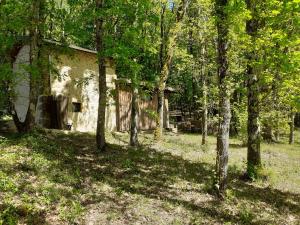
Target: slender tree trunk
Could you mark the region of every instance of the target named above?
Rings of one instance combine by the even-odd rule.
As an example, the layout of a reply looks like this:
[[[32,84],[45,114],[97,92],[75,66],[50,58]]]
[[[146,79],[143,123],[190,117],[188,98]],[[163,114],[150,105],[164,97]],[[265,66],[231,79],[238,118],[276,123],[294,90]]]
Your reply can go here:
[[[279,120],[277,120],[276,123],[275,137],[275,141],[278,142],[280,141],[280,126],[279,128],[280,124],[279,126]]]
[[[217,44],[218,48],[218,66],[219,88],[219,124],[217,140],[217,151],[216,164],[217,182],[219,195],[222,199],[226,194],[227,179],[228,161],[229,139],[230,122],[231,118],[230,101],[230,97],[228,67],[227,51],[228,49],[228,16],[226,10],[228,4],[228,0],[216,0],[217,26],[218,36],[218,40]]]
[[[208,131],[207,133],[208,120],[207,122],[208,115],[207,98],[207,89],[206,78],[204,78],[203,81],[203,104],[202,121],[202,145],[205,145],[206,143],[207,135]]]
[[[155,138],[157,141],[161,140],[163,133],[163,117],[164,109],[163,111],[164,94],[165,84],[164,86],[157,90],[157,108],[156,125],[156,129],[154,134]]]
[[[130,145],[133,146],[137,146],[138,144],[138,89],[136,85],[133,85],[132,96],[131,114],[131,121],[130,138]]]
[[[134,71],[132,76],[131,79],[132,96],[131,107],[131,117],[130,136],[130,145],[134,147],[137,147],[138,145],[138,138],[139,114],[138,89],[139,83],[138,76],[139,72],[138,71]],[[138,10],[135,11],[135,21],[133,25],[135,28],[138,24],[138,15],[139,17]],[[137,10],[139,7],[139,2],[137,2],[136,4]],[[135,62],[138,60],[134,59],[134,63]]]
[[[258,94],[259,92],[258,83],[258,79],[256,74],[254,74],[253,69],[249,65],[248,72],[248,143],[247,166],[247,171],[249,176],[257,176],[256,172],[257,168],[261,167],[261,159],[260,148],[261,136],[259,120],[259,98]]]
[[[289,144],[294,144],[294,138],[295,122],[295,114],[292,109],[291,114],[290,129],[289,140]]]
[[[165,23],[164,25],[165,21],[165,15],[166,5],[164,5],[166,4],[162,5],[160,23],[160,42],[161,40],[160,47],[160,52],[159,61],[160,59],[159,70],[161,71],[163,67],[164,59],[165,42]]]
[[[188,2],[187,0],[182,0],[178,9],[176,13],[176,20],[174,26],[170,29],[168,39],[166,45],[166,52],[164,58],[161,62],[162,62],[159,81],[157,90],[158,100],[157,112],[156,121],[155,140],[160,140],[162,136],[163,132],[163,125],[164,109],[163,111],[164,105],[164,93],[166,85],[166,82],[168,78],[170,70],[170,68],[174,53],[174,49],[176,45],[176,40],[179,32],[180,32],[182,24],[181,23],[185,14],[186,9]]]
[[[50,72],[50,67],[49,56],[46,51],[46,49],[42,44],[39,48],[39,64],[40,78],[40,88],[38,96],[39,95],[51,95],[51,91]]]
[[[275,79],[273,80],[272,89],[273,93],[272,93],[274,108],[275,112],[275,128],[274,126],[271,128],[274,128],[274,132],[275,141],[278,142],[280,141],[280,105],[279,92],[278,94],[279,88],[279,83],[281,82],[281,78],[278,70],[275,73]],[[281,68],[280,67],[279,63],[276,63],[277,68]],[[279,48],[279,44],[277,44],[276,47]],[[273,129],[272,129],[271,134],[273,130]]]
[[[157,93],[157,112],[156,123],[155,138],[156,140],[160,140],[162,136],[163,132],[163,112],[164,106],[163,108],[164,96],[164,90],[165,88],[163,82],[165,82],[161,79],[160,78],[159,88],[158,86]],[[165,13],[166,5],[163,5],[162,8],[161,12],[160,31],[160,37],[161,41],[160,48],[160,72],[162,73],[164,66],[164,61],[165,41],[165,30],[164,32]]]
[[[39,24],[38,27],[37,48],[37,69],[39,72],[39,77],[37,78],[36,85],[36,92],[37,90],[36,101],[37,101],[39,95],[50,95],[51,93],[50,75],[49,72],[50,68],[49,67],[49,56],[46,51],[45,45],[43,44],[45,29],[46,16],[47,14],[46,8],[46,4],[45,0],[40,0],[36,1],[39,2],[38,19]]]
[[[105,126],[106,110],[107,96],[106,73],[105,61],[104,52],[104,45],[103,41],[104,35],[104,22],[102,17],[98,17],[97,19],[96,17],[96,47],[98,55],[99,78],[99,97],[98,116],[96,136],[96,141],[98,150],[100,151],[104,151],[106,146],[105,133]],[[96,0],[96,11],[98,12],[102,10],[103,10],[104,0]]]
[[[252,49],[247,56],[248,60],[247,70],[248,80],[247,86],[248,92],[248,143],[247,166],[247,174],[249,178],[257,177],[257,169],[261,167],[261,156],[260,149],[261,135],[259,119],[260,106],[259,101],[259,87],[257,71],[253,65],[257,59],[255,53]],[[253,14],[251,19],[247,21],[246,28],[247,33],[251,38],[254,45],[255,41],[257,35],[259,23],[258,19],[256,17],[256,5],[253,0],[246,0],[248,10]]]
[[[202,145],[204,145],[206,144],[207,134],[207,126],[208,122],[207,120],[208,114],[207,97],[207,74],[205,68],[204,61],[203,59],[202,66],[202,86],[203,100],[202,105],[203,103],[202,112]],[[203,48],[203,58],[205,58],[205,48]]]

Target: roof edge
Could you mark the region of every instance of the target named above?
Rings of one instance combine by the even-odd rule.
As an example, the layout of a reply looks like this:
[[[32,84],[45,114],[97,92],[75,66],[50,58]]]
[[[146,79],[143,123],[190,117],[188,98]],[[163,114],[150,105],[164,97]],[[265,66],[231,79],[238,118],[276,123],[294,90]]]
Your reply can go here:
[[[84,48],[74,45],[67,45],[67,47],[77,50],[86,52],[94,54],[97,54],[97,51],[92,50]],[[47,39],[44,39],[44,41],[48,43],[53,44],[60,46],[63,46],[63,44],[59,42]]]

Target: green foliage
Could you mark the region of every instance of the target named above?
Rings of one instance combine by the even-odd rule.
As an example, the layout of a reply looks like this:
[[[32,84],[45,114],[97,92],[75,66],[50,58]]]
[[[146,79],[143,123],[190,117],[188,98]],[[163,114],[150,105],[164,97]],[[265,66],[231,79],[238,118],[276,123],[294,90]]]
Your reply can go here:
[[[70,223],[74,223],[76,222],[76,218],[79,218],[82,214],[84,210],[84,209],[81,204],[81,203],[75,200],[74,201],[63,198],[63,199],[60,200],[60,210],[59,214],[62,219],[69,222]]]
[[[105,52],[100,54],[115,59],[118,76],[132,80],[136,84],[146,81],[153,88],[156,84],[160,71],[160,65],[166,53],[166,47],[169,33],[175,21],[174,9],[179,5],[179,1],[163,1],[159,2],[150,0],[140,2],[132,1],[106,0],[104,9],[100,12],[95,12],[94,1],[76,0],[54,0],[42,0],[40,21],[34,22],[32,18],[33,12],[33,0],[18,1],[14,0],[6,0],[0,7],[0,109],[9,109],[13,93],[11,93],[14,75],[12,71],[9,53],[22,37],[35,27],[39,28],[41,37],[62,42],[65,45],[74,44],[91,49],[95,49],[94,27],[95,17],[102,14],[105,19],[104,29]],[[230,0],[226,10],[230,16],[228,21],[229,33],[229,48],[228,53],[231,88],[232,93],[239,92],[239,100],[233,98],[232,103],[236,104],[235,111],[239,118],[237,130],[241,130],[239,135],[244,136],[246,124],[245,117],[245,104],[246,100],[245,85],[246,78],[245,74],[247,67],[246,53],[253,50],[257,53],[257,66],[260,80],[262,105],[261,114],[273,110],[284,116],[289,110],[298,111],[300,107],[299,52],[299,3],[295,1],[286,1],[270,0],[258,3],[256,15],[261,21],[262,25],[254,41],[245,33],[246,21],[252,16],[246,8],[245,1]],[[199,118],[203,107],[203,96],[202,77],[207,78],[208,105],[210,117],[216,117],[217,102],[216,51],[216,33],[214,9],[214,1],[195,0],[190,2],[187,12],[177,39],[177,43],[168,81],[168,85],[174,86],[178,91],[171,96],[171,107],[179,109],[183,109]],[[27,69],[34,77],[39,78],[43,63],[36,61]],[[79,84],[86,84],[89,80],[79,80]],[[275,94],[277,99],[273,101]],[[274,102],[270,109],[270,103]]]
[[[275,111],[268,112],[264,112],[261,117],[262,129],[263,132],[270,132],[270,133],[273,137],[277,131],[281,135],[288,135],[289,131],[289,125],[288,127],[289,121],[288,115],[285,115],[284,112],[277,111],[273,110]],[[274,141],[275,139],[274,137],[274,140],[267,140],[270,141]]]
[[[239,212],[239,216],[241,220],[241,223],[244,224],[251,224],[253,220],[255,217],[255,215],[248,207],[244,206]]]
[[[147,191],[153,187],[160,190],[166,184],[168,194],[172,194],[171,187],[177,180],[177,176],[191,183],[195,180],[205,178],[202,190],[208,191],[214,183],[211,172],[212,166],[199,164],[172,155],[180,145],[180,156],[189,154],[196,149],[202,158],[211,157],[211,149],[209,144],[200,147],[196,145],[199,141],[198,135],[193,142],[186,136],[178,144],[179,136],[164,143],[173,153],[164,154],[142,151],[147,161],[137,152],[116,151],[120,159],[112,155],[100,159],[105,166],[98,162],[86,170],[81,170],[79,160],[87,161],[86,156],[80,155],[73,148],[82,150],[85,146],[65,146],[68,136],[62,135],[63,140],[58,144],[55,135],[43,133],[38,129],[32,133],[12,140],[0,139],[1,150],[9,145],[17,147],[6,153],[6,157],[1,158],[0,185],[1,194],[8,196],[3,207],[1,204],[0,224],[16,224],[21,210],[10,204],[11,196],[19,195],[24,208],[33,217],[39,210],[36,205],[56,206],[61,219],[73,223],[82,215],[84,208],[77,194],[82,191],[81,186],[90,179],[99,181],[103,179],[114,188],[114,192],[119,198],[128,190],[136,194],[152,196],[152,192]],[[0,117],[10,109],[15,77],[11,65],[14,59],[12,55],[19,45],[33,41],[22,38],[33,31],[39,30],[39,37],[59,41],[65,46],[74,44],[95,50],[95,18],[101,15],[104,19],[104,41],[105,51],[100,53],[115,60],[118,76],[131,80],[132,84],[140,87],[143,81],[147,89],[140,88],[141,96],[149,94],[155,86],[167,51],[168,38],[176,20],[175,10],[180,1],[156,1],[152,0],[138,1],[106,0],[104,9],[97,12],[93,1],[79,0],[42,0],[37,21],[34,12],[35,0],[1,0],[0,5]],[[247,141],[247,105],[246,80],[247,64],[254,66],[259,77],[261,108],[261,123],[264,129],[284,135],[288,132],[289,114],[300,110],[300,77],[299,30],[300,32],[299,0],[276,0],[256,1],[257,9],[252,15],[246,8],[245,0],[230,0],[226,10],[228,14],[229,42],[228,51],[231,100],[233,107],[234,122],[232,123],[244,145]],[[199,119],[204,105],[204,91],[207,91],[210,120],[216,122],[218,118],[218,82],[217,78],[216,47],[217,34],[215,24],[214,0],[196,0],[191,1],[181,27],[178,32],[168,84],[175,87],[176,93],[172,94],[171,105]],[[24,66],[34,80],[38,80],[45,65],[41,59],[36,59],[28,66]],[[247,224],[252,223],[255,218],[253,212],[246,206],[242,206],[238,214],[239,222]],[[252,16],[259,20],[259,29],[254,39],[246,34],[246,23]],[[262,168],[250,167],[247,169],[253,181],[270,175]],[[21,184],[23,175],[28,179],[33,177],[41,181],[34,186],[30,183]],[[247,61],[247,52],[255,52],[255,59],[253,63]],[[86,85],[91,79],[78,79],[77,85]],[[157,116],[154,111],[146,111],[153,119]],[[238,195],[238,191],[228,197],[233,201]],[[161,193],[156,192],[153,199],[161,198]],[[242,162],[239,153],[235,163]],[[111,167],[111,161],[116,163],[117,169]],[[207,83],[206,87],[202,84],[205,77]],[[174,197],[170,202],[181,201]],[[19,174],[9,174],[18,169]],[[199,205],[191,205],[199,211]],[[237,168],[231,168],[232,172],[237,172]],[[140,177],[127,176],[131,173]],[[34,198],[30,193],[38,193]],[[82,181],[83,176],[89,179]],[[253,188],[247,185],[244,189]],[[182,201],[177,205],[186,204]],[[288,154],[293,154],[288,148]]]
[[[18,191],[18,189],[16,185],[10,177],[5,173],[1,171],[0,172],[0,191],[3,192],[12,192],[14,193]]]
[[[133,163],[130,159],[126,159],[123,164],[123,167],[126,168],[130,169],[131,168],[135,165]]]
[[[247,167],[247,175],[251,180],[255,180],[259,178],[259,171],[263,169],[260,167],[255,166],[250,164],[248,164]]]
[[[258,182],[264,182],[268,180],[272,179],[273,175],[273,171],[272,170],[265,167],[266,166],[261,166],[259,167],[251,165],[247,165],[247,175],[250,180]]]
[[[17,225],[18,223],[18,216],[17,211],[15,207],[11,205],[9,205],[1,212],[0,213],[0,225]]]
[[[246,145],[248,140],[247,139],[247,128],[248,114],[245,110],[241,110],[241,108],[238,109],[234,108],[237,118],[237,123],[238,135],[239,139],[243,142],[244,145]]]

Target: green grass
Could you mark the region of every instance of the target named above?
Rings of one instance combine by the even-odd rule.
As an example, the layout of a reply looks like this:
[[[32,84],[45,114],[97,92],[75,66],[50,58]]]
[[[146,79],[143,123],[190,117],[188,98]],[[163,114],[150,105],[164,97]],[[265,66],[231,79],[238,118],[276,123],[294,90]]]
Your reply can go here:
[[[0,224],[162,224],[300,224],[300,143],[291,146],[284,143],[268,145],[262,144],[262,153],[265,169],[268,179],[256,181],[252,183],[243,182],[239,178],[245,170],[246,162],[246,148],[242,147],[241,142],[235,139],[231,139],[230,150],[228,196],[224,202],[219,202],[211,190],[213,183],[216,139],[209,136],[207,146],[201,146],[201,136],[188,134],[166,134],[162,142],[154,144],[151,133],[140,135],[141,148],[133,149],[127,146],[128,135],[120,133],[109,135],[109,150],[104,153],[96,153],[93,135],[40,130],[24,136],[13,135],[4,137],[0,136]],[[300,135],[298,131],[296,140],[300,140]]]

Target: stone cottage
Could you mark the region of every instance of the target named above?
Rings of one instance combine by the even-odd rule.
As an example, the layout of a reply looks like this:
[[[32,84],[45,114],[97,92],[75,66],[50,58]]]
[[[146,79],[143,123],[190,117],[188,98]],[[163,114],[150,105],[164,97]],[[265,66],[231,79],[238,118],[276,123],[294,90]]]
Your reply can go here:
[[[61,44],[53,41],[45,41],[49,49],[46,57],[52,66],[49,70],[50,96],[39,96],[35,118],[37,124],[46,128],[59,129],[66,129],[83,132],[95,132],[97,124],[98,102],[99,95],[98,88],[99,78],[97,60],[97,52],[76,46],[68,46],[68,52],[62,51]],[[129,130],[130,112],[131,98],[130,89],[119,88],[115,66],[113,60],[107,58],[106,63],[106,69],[108,93],[108,103],[106,109],[106,129],[110,131],[124,131]],[[29,75],[26,71],[26,65],[29,65],[30,46],[26,45],[22,47],[17,55],[13,68],[17,75],[15,89],[14,108],[19,120],[22,122],[25,120],[29,103]],[[144,100],[140,111],[143,124],[140,129],[152,129],[156,126],[151,118],[145,112],[150,110],[155,111],[157,102],[154,97],[149,99],[149,103]],[[121,110],[124,103],[128,109],[127,113]],[[126,103],[120,96],[127,96]]]

